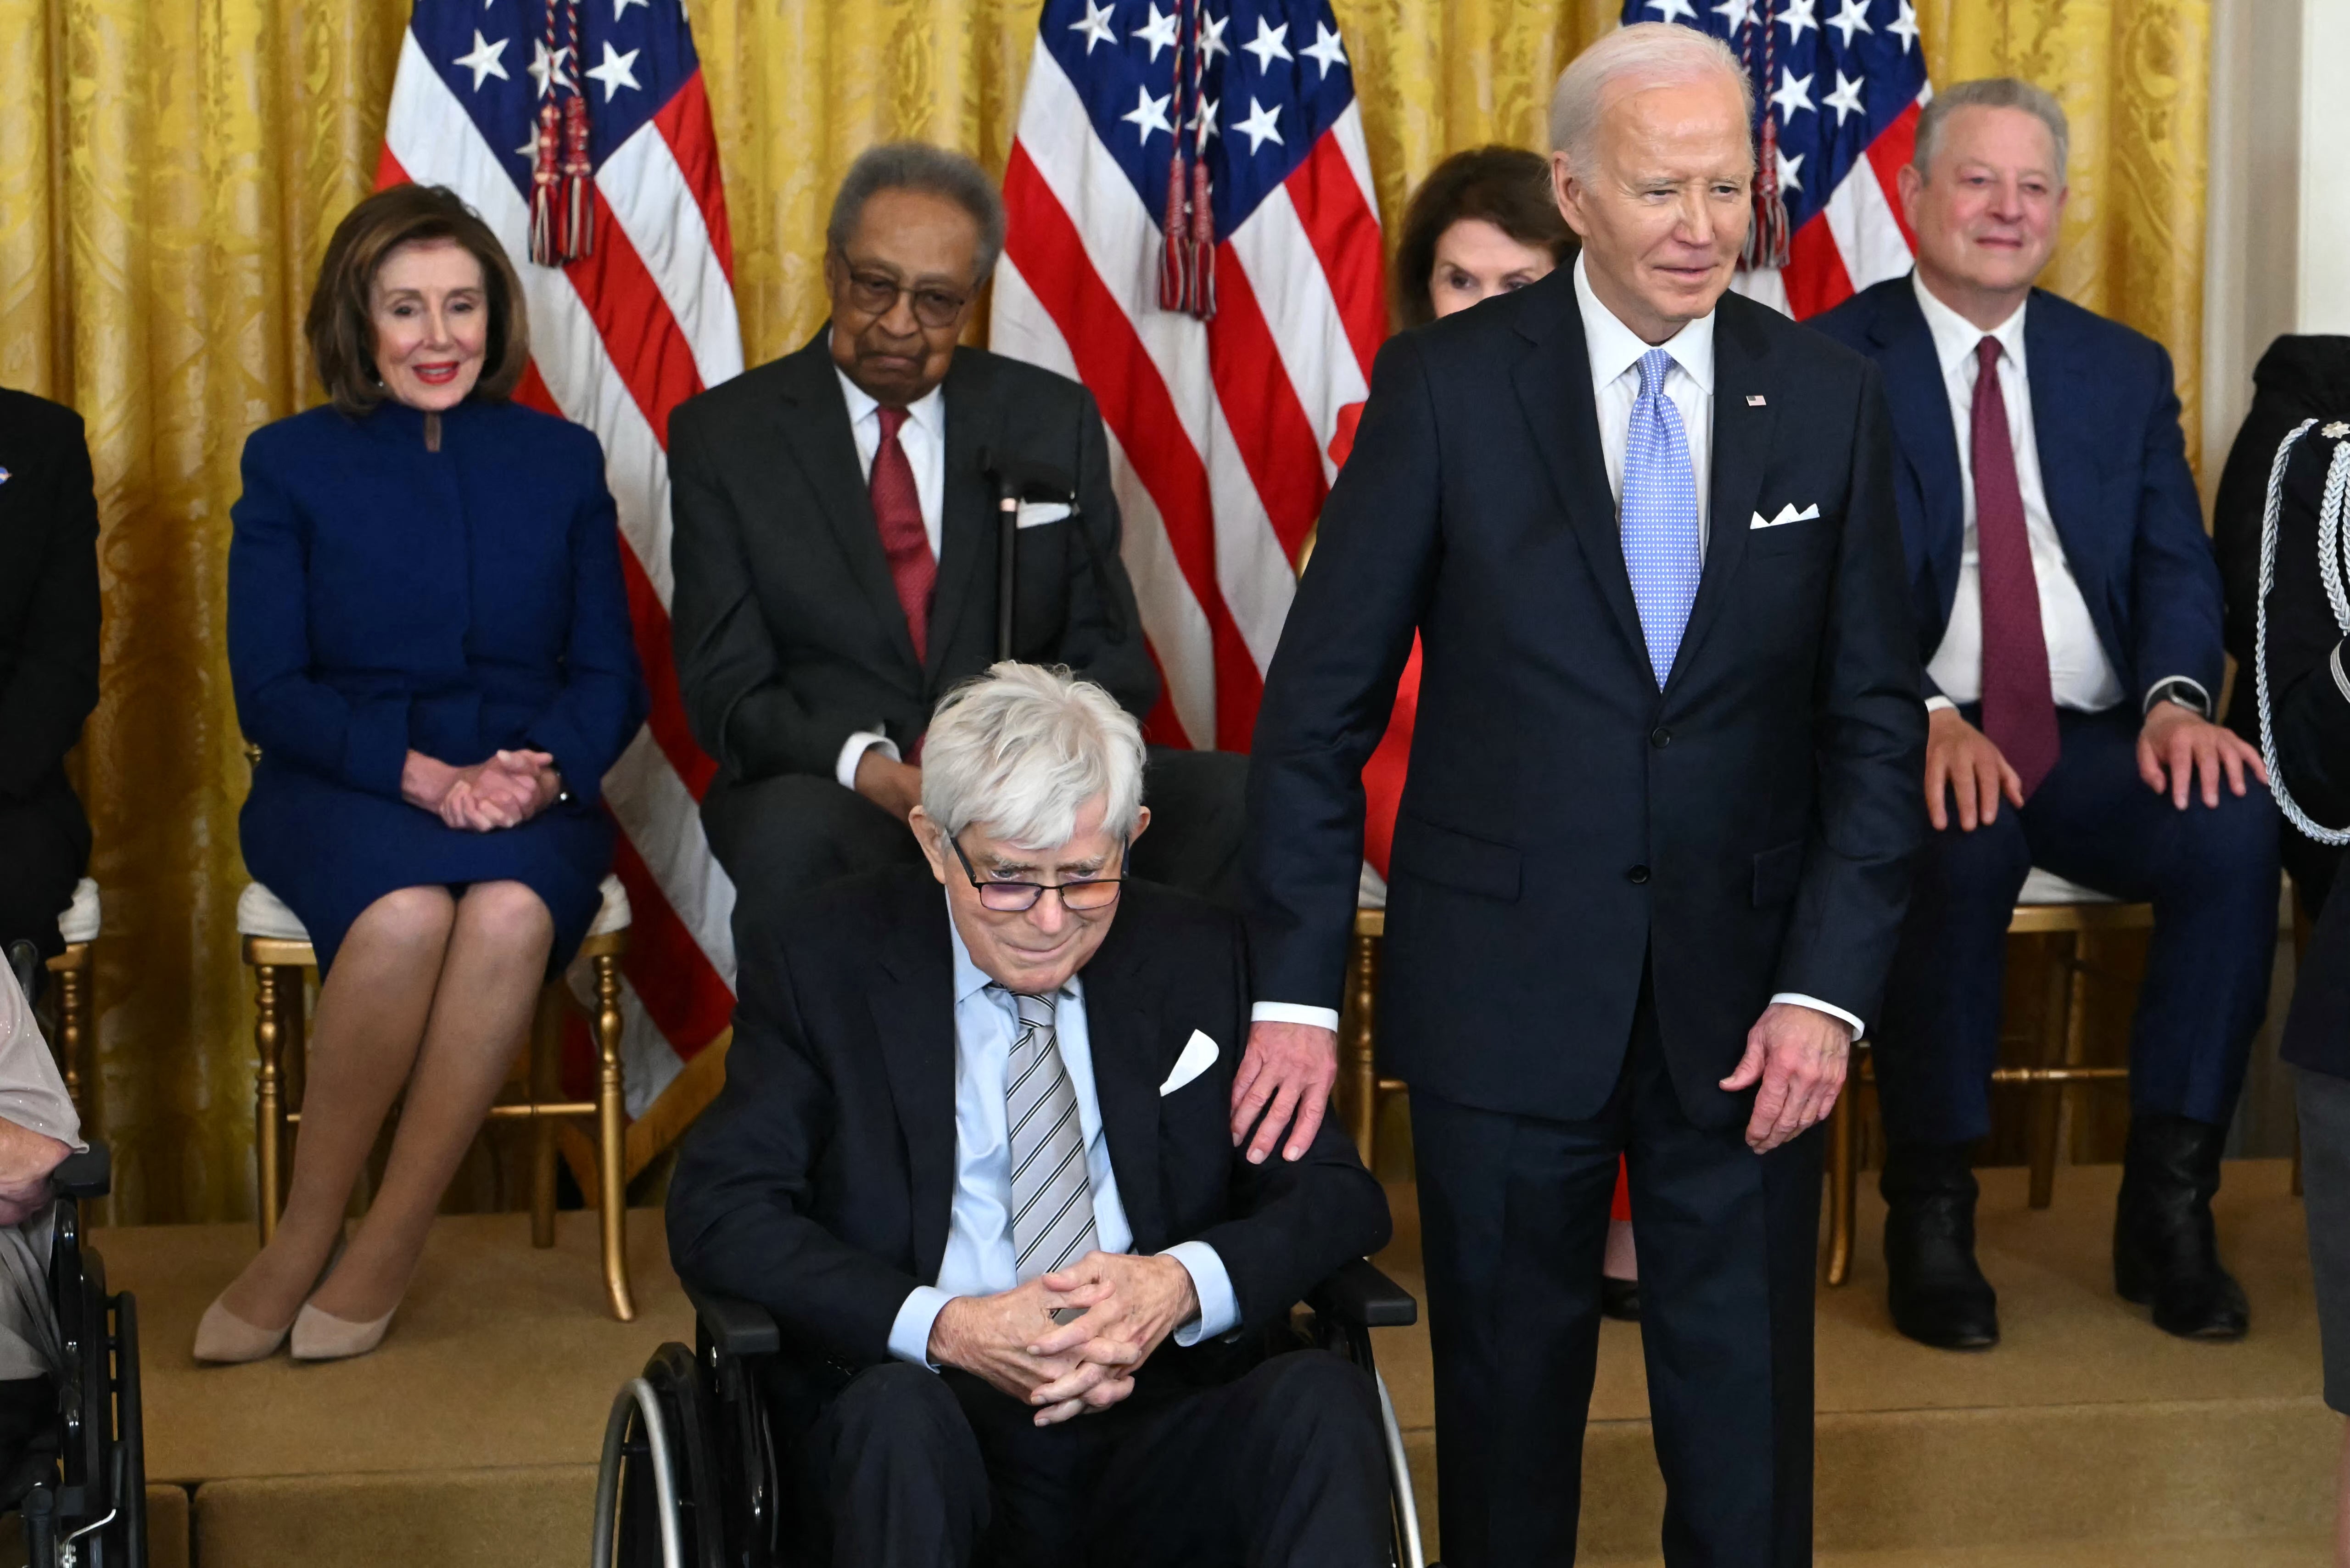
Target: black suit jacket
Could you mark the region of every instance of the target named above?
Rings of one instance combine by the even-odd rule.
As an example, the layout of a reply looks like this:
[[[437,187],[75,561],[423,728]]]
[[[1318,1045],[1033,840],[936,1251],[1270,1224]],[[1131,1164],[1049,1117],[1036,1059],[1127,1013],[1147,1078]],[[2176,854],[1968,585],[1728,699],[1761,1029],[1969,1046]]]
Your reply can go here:
[[[69,409],[19,391],[0,391],[0,805],[35,805],[56,817],[88,850],[88,827],[63,765],[99,696],[100,596],[96,555],[99,526],[91,468],[80,417]]]
[[[1716,319],[1709,544],[1700,588],[1669,685],[1659,692],[1644,649],[1599,441],[1588,358],[1570,268],[1539,284],[1390,340],[1268,678],[1252,761],[1250,870],[1262,997],[1337,1005],[1363,838],[1362,764],[1381,736],[1415,629],[1425,643],[1418,719],[1392,855],[1381,1041],[1391,1067],[1418,1088],[1479,1108],[1579,1119],[1597,1113],[1617,1080],[1645,967],[1651,967],[1664,1047],[1683,1106],[1703,1126],[1730,1126],[1746,1103],[1718,1089],[1773,992],[1799,992],[1871,1017],[1907,901],[1909,857],[1921,840],[1923,713],[1877,374],[1866,361],[1762,306],[1726,295]],[[1789,504],[1818,518],[1753,530]]]
[[[747,780],[790,773],[831,775],[848,735],[873,729],[910,749],[943,691],[992,664],[996,649],[999,535],[993,493],[980,466],[981,450],[1050,464],[1075,479],[1080,504],[1076,518],[1019,530],[1014,653],[1024,661],[1066,665],[1103,685],[1139,717],[1157,701],[1159,686],[1119,553],[1119,523],[1099,413],[1087,391],[1056,374],[973,348],[958,348],[944,387],[947,439],[939,571],[926,659],[919,665],[887,566],[825,327],[806,348],[690,399],[671,415],[673,637],[680,681],[693,736],[731,778]]]
[[[2034,290],[2024,320],[2025,356],[2037,452],[2049,512],[2105,653],[2133,704],[2142,702],[2153,683],[2179,675],[2197,680],[2216,706],[2223,680],[2220,583],[2184,444],[2170,357],[2152,339],[2045,291]],[[1921,660],[1929,660],[1947,629],[1964,549],[1960,460],[1945,379],[1910,275],[1871,287],[1808,324],[1874,359],[1881,369],[1897,445],[1896,484]],[[1939,694],[1929,677],[1921,689]]]
[[[744,961],[724,1090],[685,1142],[667,1206],[671,1260],[688,1282],[767,1306],[798,1353],[856,1367],[887,1360],[889,1329],[910,1291],[937,1280],[950,1229],[957,1157],[952,960],[945,895],[925,867],[852,877],[807,898]],[[1104,943],[1081,974],[1102,1124],[1137,1253],[1198,1238],[1213,1245],[1228,1270],[1243,1316],[1238,1342],[1160,1349],[1147,1369],[1206,1376],[1343,1262],[1385,1245],[1390,1223],[1383,1195],[1331,1119],[1305,1159],[1249,1165],[1229,1137],[1230,1085],[1251,1007],[1247,957],[1236,918],[1162,887],[1128,881]],[[1215,1064],[1169,1096],[1159,1091],[1195,1029],[1218,1044]]]

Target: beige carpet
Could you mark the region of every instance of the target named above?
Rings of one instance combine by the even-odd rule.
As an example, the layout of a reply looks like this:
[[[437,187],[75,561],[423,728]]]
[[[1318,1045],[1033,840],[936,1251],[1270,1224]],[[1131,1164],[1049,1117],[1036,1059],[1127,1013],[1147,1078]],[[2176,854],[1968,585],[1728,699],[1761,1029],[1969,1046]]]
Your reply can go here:
[[[2254,1333],[2240,1345],[2194,1345],[2163,1336],[2109,1293],[2106,1235],[2116,1172],[2107,1167],[2061,1170],[2054,1209],[2026,1210],[2022,1171],[1987,1172],[1981,1222],[1982,1262],[2001,1292],[2005,1344],[1984,1355],[1938,1354],[1895,1335],[1883,1312],[1879,1207],[1866,1194],[1853,1283],[1821,1296],[1818,1545],[1828,1568],[2188,1568],[2321,1563],[2340,1421],[2318,1403],[2315,1326],[2297,1205],[2282,1163],[2231,1165],[2219,1205],[2226,1250],[2253,1302]],[[140,1295],[151,1478],[193,1487],[192,1557],[159,1550],[156,1565],[318,1564],[575,1564],[586,1555],[596,1449],[613,1392],[663,1339],[691,1337],[690,1315],[666,1263],[657,1213],[629,1216],[639,1319],[622,1325],[604,1313],[590,1217],[567,1213],[556,1250],[533,1251],[525,1215],[444,1218],[415,1289],[380,1351],[349,1364],[200,1368],[186,1355],[197,1315],[252,1251],[250,1227],[173,1227],[99,1232],[112,1278]],[[1606,1568],[1653,1563],[1662,1491],[1650,1454],[1638,1329],[1607,1325],[1585,1469],[1584,1561]],[[1430,1383],[1424,1330],[1381,1332],[1379,1349],[1434,1526]],[[1417,1219],[1409,1187],[1394,1187],[1398,1241],[1379,1262],[1410,1288],[1419,1288]]]

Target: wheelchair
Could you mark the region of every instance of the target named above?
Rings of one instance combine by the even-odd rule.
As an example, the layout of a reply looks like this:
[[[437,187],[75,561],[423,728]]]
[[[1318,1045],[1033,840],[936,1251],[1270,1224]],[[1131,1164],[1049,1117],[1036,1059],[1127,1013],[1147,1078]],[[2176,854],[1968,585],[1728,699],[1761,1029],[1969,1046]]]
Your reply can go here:
[[[770,1314],[754,1304],[701,1293],[687,1288],[697,1314],[695,1348],[665,1343],[617,1394],[606,1428],[597,1486],[593,1556],[594,1568],[786,1568],[780,1506],[785,1490],[754,1365],[781,1347],[780,1330]],[[1357,1259],[1319,1285],[1291,1321],[1297,1348],[1317,1347],[1341,1355],[1374,1378],[1388,1467],[1391,1540],[1388,1568],[1440,1568],[1425,1559],[1404,1447],[1392,1402],[1373,1360],[1370,1329],[1409,1326],[1417,1321],[1417,1302],[1367,1262]]]
[[[22,1452],[0,1474],[0,1510],[19,1512],[29,1568],[144,1568],[147,1562],[144,1457],[136,1303],[130,1293],[109,1294],[103,1259],[83,1238],[81,1204],[108,1193],[111,1179],[108,1149],[95,1142],[87,1151],[70,1156],[56,1170],[48,1285],[68,1370],[54,1391],[55,1406],[33,1424]]]

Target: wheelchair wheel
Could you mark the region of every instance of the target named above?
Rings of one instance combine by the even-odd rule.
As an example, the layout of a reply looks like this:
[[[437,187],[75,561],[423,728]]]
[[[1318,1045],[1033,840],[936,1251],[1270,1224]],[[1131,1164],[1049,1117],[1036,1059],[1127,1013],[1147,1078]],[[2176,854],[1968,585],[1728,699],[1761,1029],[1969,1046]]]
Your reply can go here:
[[[33,1568],[146,1568],[143,1428],[136,1302],[130,1293],[108,1294],[103,1258],[82,1242],[78,1203],[60,1200],[53,1245],[53,1300],[70,1366],[61,1397],[63,1428],[56,1485],[36,1487],[25,1501],[26,1533]]]
[[[1387,1385],[1377,1368],[1368,1329],[1358,1324],[1342,1324],[1316,1314],[1309,1339],[1326,1351],[1341,1355],[1372,1377],[1378,1403],[1383,1445],[1388,1471],[1391,1531],[1388,1568],[1441,1568],[1427,1559],[1418,1518],[1413,1483],[1396,1412]]]
[[[710,1402],[691,1355],[683,1345],[670,1342],[656,1351],[640,1376],[622,1386],[608,1421],[598,1483],[593,1560],[598,1568],[727,1568],[718,1478],[711,1451]]]

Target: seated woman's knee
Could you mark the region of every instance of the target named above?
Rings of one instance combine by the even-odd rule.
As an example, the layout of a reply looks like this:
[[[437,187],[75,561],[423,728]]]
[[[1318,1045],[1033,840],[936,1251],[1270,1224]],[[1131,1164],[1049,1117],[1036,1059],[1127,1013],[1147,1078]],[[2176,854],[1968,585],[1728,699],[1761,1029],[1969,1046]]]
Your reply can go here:
[[[374,900],[353,925],[345,946],[373,942],[409,949],[434,946],[446,942],[454,918],[455,903],[446,889],[434,884],[399,888]]]
[[[467,890],[463,900],[462,918],[469,939],[520,948],[545,943],[552,935],[552,918],[543,898],[528,886],[516,880],[477,883]]]

